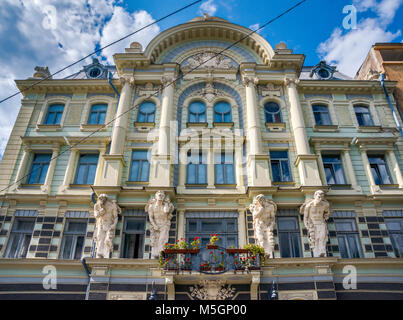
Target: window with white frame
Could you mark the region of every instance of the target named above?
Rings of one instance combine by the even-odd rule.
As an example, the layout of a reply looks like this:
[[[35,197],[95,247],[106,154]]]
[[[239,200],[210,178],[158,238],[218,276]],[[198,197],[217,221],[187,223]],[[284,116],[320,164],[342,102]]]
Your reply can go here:
[[[215,160],[214,164],[215,168],[215,185],[222,185],[235,184],[234,160],[234,153],[224,152],[222,153],[215,153]]]
[[[326,178],[327,184],[332,185],[341,185],[346,184],[346,181],[344,173],[343,166],[340,154],[322,154],[322,159]]]
[[[359,126],[374,126],[374,122],[369,107],[364,105],[355,105],[354,108],[354,110]]]
[[[28,176],[27,180],[27,184],[43,184],[45,181],[49,165],[51,158],[51,154],[45,153],[35,153],[33,157],[33,158],[30,170]]]
[[[27,255],[33,232],[35,223],[35,218],[22,218],[18,217],[20,218],[15,218],[12,230],[11,231],[5,253],[5,258],[25,258]]]
[[[280,254],[282,258],[293,258],[302,256],[302,251],[300,231],[299,225],[298,216],[284,216],[277,218],[278,233],[280,250]]]
[[[218,102],[214,105],[214,122],[219,123],[228,123],[232,121],[231,106],[228,102],[222,101]]]
[[[314,104],[313,106],[312,104],[312,109],[316,125],[332,125],[332,123],[328,106],[327,105],[319,104]]]
[[[107,110],[108,106],[107,104],[95,104],[91,106],[91,107],[88,119],[88,124],[104,124]]]
[[[206,121],[206,107],[204,103],[200,101],[195,101],[191,103],[190,104],[188,110],[188,122],[191,123],[205,123]]]
[[[264,104],[265,121],[268,123],[278,123],[282,122],[281,112],[281,108],[280,107],[277,103],[271,101]]]
[[[99,154],[97,153],[82,153],[79,157],[76,174],[75,180],[75,184],[80,185],[84,185],[93,184],[94,182],[97,167],[98,163]]]
[[[376,185],[382,185],[393,184],[393,181],[384,155],[368,154],[368,158],[370,165],[372,174]]]
[[[338,240],[340,253],[342,258],[358,258],[363,257],[362,249],[360,241],[359,235],[355,218],[334,218],[335,227]]]
[[[44,123],[46,125],[57,125],[61,123],[61,121],[63,114],[65,105],[63,104],[53,104],[48,107],[47,112]]]
[[[290,168],[289,163],[288,151],[270,151],[270,159],[272,172],[272,176],[273,182],[291,182],[292,180],[291,172]]]
[[[144,101],[146,102],[141,103],[138,109],[137,122],[144,123],[154,123],[155,121],[155,116],[156,106],[154,102],[148,101]]]
[[[149,179],[149,174],[150,164],[148,160],[148,151],[146,150],[133,150],[132,155],[130,171],[129,177],[129,181],[138,182],[147,182]]]
[[[84,247],[87,225],[87,219],[66,219],[61,248],[60,255],[60,259],[81,259]]]
[[[188,153],[187,176],[186,183],[189,184],[200,185],[207,184],[207,164],[206,155],[201,151],[198,153],[192,153],[190,150]]]

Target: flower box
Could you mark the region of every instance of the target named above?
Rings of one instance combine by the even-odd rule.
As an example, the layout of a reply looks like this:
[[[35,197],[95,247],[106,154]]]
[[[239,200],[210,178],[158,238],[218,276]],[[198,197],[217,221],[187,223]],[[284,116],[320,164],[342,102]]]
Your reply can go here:
[[[235,248],[230,248],[226,249],[226,251],[228,254],[234,254],[239,253],[237,254],[243,253],[247,253],[251,252],[247,249]]]
[[[256,266],[249,266],[248,269],[251,270],[260,270],[260,267]]]
[[[188,254],[186,253],[192,254],[196,254],[200,252],[200,249],[164,249],[164,253],[167,254]]]
[[[226,269],[223,267],[215,267],[215,271],[223,271]]]
[[[205,247],[208,249],[218,249],[218,245],[209,245],[209,244]]]
[[[200,271],[210,271],[211,269],[211,267],[200,267]]]

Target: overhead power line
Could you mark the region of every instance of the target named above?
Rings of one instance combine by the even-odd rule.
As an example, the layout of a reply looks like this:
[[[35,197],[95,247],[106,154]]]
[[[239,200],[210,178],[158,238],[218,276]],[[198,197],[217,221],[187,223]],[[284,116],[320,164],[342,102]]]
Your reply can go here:
[[[267,26],[293,10],[308,0],[302,0],[293,6],[283,12],[277,16],[271,19],[265,23],[260,27],[252,31],[233,43],[228,46],[208,59],[184,73],[170,82],[161,88],[163,89],[174,83],[188,74],[199,68],[201,66],[220,55],[242,41],[249,37],[253,34],[261,30]],[[108,126],[122,116],[131,111],[135,108],[139,106],[139,104],[137,104],[117,116],[107,123],[103,124],[103,126],[84,137],[74,144],[69,146],[67,149],[61,152],[54,158],[50,159],[49,163],[55,160],[63,154],[80,144],[90,137],[99,132]],[[29,172],[29,173],[17,181],[0,190],[0,193],[29,176],[33,172]],[[158,96],[159,90],[157,91],[145,98],[148,99],[154,96]]]

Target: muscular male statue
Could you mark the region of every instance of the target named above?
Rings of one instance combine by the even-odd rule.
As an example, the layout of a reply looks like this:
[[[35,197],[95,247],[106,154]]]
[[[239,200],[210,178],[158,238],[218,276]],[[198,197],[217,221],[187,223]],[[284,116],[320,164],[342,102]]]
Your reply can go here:
[[[148,212],[151,228],[150,233],[152,250],[151,253],[152,258],[158,258],[160,251],[162,251],[166,242],[168,242],[170,226],[174,207],[168,198],[163,191],[157,191],[154,197],[151,199],[149,201],[145,208],[145,211]]]
[[[252,204],[249,207],[253,217],[253,226],[257,240],[259,245],[263,247],[265,251],[265,255],[270,258],[274,258],[274,241],[273,230],[275,222],[275,216],[277,209],[277,205],[273,201],[266,199],[264,195],[260,194],[255,197]]]
[[[113,248],[113,241],[115,233],[115,229],[118,221],[118,215],[121,214],[121,208],[117,205],[116,200],[108,200],[108,196],[105,194],[101,194],[98,198],[97,202],[94,206],[94,215],[96,219],[96,228],[95,235],[94,239],[96,244],[96,258],[110,258],[110,254]]]
[[[314,257],[326,257],[326,245],[328,238],[327,221],[330,215],[330,209],[329,204],[324,198],[324,192],[321,190],[317,190],[314,195],[314,199],[307,199],[300,209],[300,213],[304,215],[304,224],[308,231],[310,248],[311,248]]]

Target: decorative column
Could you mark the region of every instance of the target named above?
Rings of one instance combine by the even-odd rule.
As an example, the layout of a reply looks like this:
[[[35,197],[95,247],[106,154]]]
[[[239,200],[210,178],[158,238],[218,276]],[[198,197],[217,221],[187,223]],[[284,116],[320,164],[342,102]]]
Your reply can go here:
[[[215,159],[214,154],[214,149],[209,148],[207,152],[207,181],[208,185],[207,188],[210,189],[215,189],[215,171],[214,173],[215,168],[214,163]]]
[[[397,182],[399,186],[399,188],[403,188],[403,179],[402,174],[393,149],[389,149],[388,151],[387,149],[387,157],[389,158],[391,166],[392,171],[393,171]]]
[[[164,75],[161,80],[164,88],[162,94],[161,113],[159,130],[158,135],[158,150],[156,155],[153,155],[152,160],[150,182],[150,186],[167,187],[171,187],[171,172],[175,151],[176,135],[175,128],[171,128],[171,124],[173,111],[173,101],[175,81],[174,74]]]
[[[19,188],[22,182],[23,179],[24,181],[24,177],[28,172],[27,167],[32,154],[32,149],[26,146],[24,149],[21,161],[13,184],[12,189],[14,191]]]
[[[41,191],[48,194],[50,191],[50,189],[53,178],[56,165],[56,158],[58,157],[59,153],[60,146],[59,145],[55,145],[52,149],[52,154],[47,173],[44,183],[41,187]]]
[[[130,116],[130,112],[128,112],[131,104],[134,86],[134,77],[122,77],[120,80],[123,86],[120,96],[115,123],[113,128],[111,146],[109,155],[105,154],[103,156],[104,164],[104,168],[100,182],[100,186],[120,186],[123,167],[125,164],[123,155],[125,146],[126,137],[126,133]]]
[[[306,133],[302,109],[300,104],[298,92],[296,87],[299,82],[299,79],[294,79],[286,78],[284,83],[288,97],[290,109],[290,122],[294,137],[297,156],[296,165],[298,168],[300,180],[302,186],[321,186],[322,184],[319,173],[317,161],[317,156],[311,154]]]
[[[183,210],[178,210],[177,221],[177,239],[185,238],[185,217],[184,219],[185,211]]]
[[[239,236],[238,237],[239,243],[238,247],[241,248],[243,248],[247,243],[246,238],[247,240],[246,217],[246,213],[244,209],[239,209],[238,212],[238,232]]]
[[[63,182],[59,189],[59,192],[65,192],[69,187],[74,171],[75,165],[79,151],[77,149],[73,148],[70,150],[70,154],[65,174]]]
[[[245,129],[246,131],[248,145],[247,168],[250,187],[271,187],[271,181],[269,167],[269,155],[263,153],[262,139],[257,101],[256,98],[257,96],[255,87],[259,81],[255,74],[255,64],[241,64],[241,69],[243,84],[245,88],[246,102],[247,125]]]

